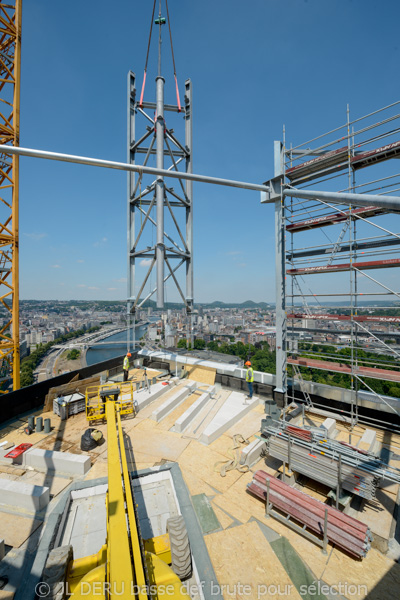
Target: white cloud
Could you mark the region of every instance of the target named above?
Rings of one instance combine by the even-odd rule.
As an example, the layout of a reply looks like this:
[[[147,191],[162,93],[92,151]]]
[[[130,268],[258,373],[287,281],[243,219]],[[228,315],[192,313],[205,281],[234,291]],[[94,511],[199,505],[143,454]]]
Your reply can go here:
[[[38,233],[32,232],[34,233],[23,233],[24,236],[28,237],[34,241],[38,241],[42,239],[48,235],[45,233]]]
[[[231,251],[226,253],[227,256],[232,256],[241,255],[242,253],[242,251]]]
[[[107,243],[108,240],[107,237],[102,237],[100,241],[95,242],[93,245],[94,247],[98,247],[106,243]]]
[[[77,284],[77,287],[84,288],[87,286],[84,284]]]
[[[107,287],[108,291],[114,291],[118,289],[118,288],[113,287],[109,287],[108,289]]]
[[[61,266],[57,264],[55,264],[51,266],[53,267],[51,268],[60,269],[61,267]]]
[[[82,259],[79,259],[75,262],[79,263],[83,263],[86,262]]]
[[[142,259],[139,264],[140,266],[145,267],[150,266],[152,262],[152,259]]]
[[[88,288],[86,289],[93,290],[99,290],[99,288],[94,286],[88,286]]]
[[[62,282],[63,283],[59,283],[60,286],[64,286],[66,284]]]
[[[119,283],[125,283],[127,282],[127,278],[125,277],[124,277],[114,280]]]
[[[237,266],[242,268],[247,266],[247,264],[245,263],[237,263]]]

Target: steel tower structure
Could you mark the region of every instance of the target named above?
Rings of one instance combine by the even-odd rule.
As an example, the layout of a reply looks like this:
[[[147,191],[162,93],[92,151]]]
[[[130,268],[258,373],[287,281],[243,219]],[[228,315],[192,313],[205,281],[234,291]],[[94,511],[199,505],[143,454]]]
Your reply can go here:
[[[138,177],[132,171],[128,176],[128,208],[127,223],[128,259],[127,290],[128,331],[137,310],[156,293],[157,308],[164,308],[165,298],[165,283],[171,278],[184,304],[187,318],[187,336],[190,341],[192,336],[191,317],[193,301],[193,182],[187,179],[184,184],[180,178],[177,190],[165,183],[163,175],[158,175],[156,179],[145,181],[145,172],[139,172]],[[147,67],[147,61],[140,99],[136,93],[136,78],[134,73],[128,72],[128,137],[127,162],[132,165],[136,164],[138,155],[144,154],[142,165],[146,166],[155,156],[157,169],[179,172],[181,162],[186,173],[192,173],[192,85],[190,80],[185,81],[184,107],[180,103],[173,51],[172,55],[177,96],[177,105],[164,103],[165,80],[162,74],[161,61],[162,27],[167,21],[161,14],[161,0],[159,1],[159,17],[154,21],[154,8],[150,30],[149,49],[153,22],[158,26],[158,63],[155,102],[143,101]],[[179,116],[184,116],[184,140],[180,142],[169,122]],[[184,293],[175,273],[181,266],[186,266],[186,288]],[[145,267],[145,273],[142,278],[138,272],[137,262],[140,258],[140,266]],[[151,286],[151,277],[154,267],[156,272],[156,284]],[[144,295],[145,285],[150,282],[150,291]],[[168,21],[169,25],[168,3],[166,3]],[[131,345],[128,332],[128,350]],[[136,342],[132,339],[133,348]]]
[[[0,329],[0,382],[3,383],[12,377],[14,389],[18,389],[20,385],[19,324],[19,164],[19,155],[10,155],[3,150],[0,155],[0,301],[7,314],[6,322]],[[1,144],[19,146],[20,82],[21,22],[22,0],[10,0],[0,3],[0,67],[1,71],[0,82],[0,136]],[[1,389],[0,394],[7,390]]]

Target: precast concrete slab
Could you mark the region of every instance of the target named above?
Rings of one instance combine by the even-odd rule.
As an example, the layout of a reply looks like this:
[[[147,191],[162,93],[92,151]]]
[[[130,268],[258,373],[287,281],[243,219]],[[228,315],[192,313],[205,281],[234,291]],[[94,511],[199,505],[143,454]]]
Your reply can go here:
[[[259,399],[254,397],[250,400],[243,393],[234,391],[229,396],[212,421],[206,428],[202,434],[199,441],[207,446],[214,441],[240,419],[259,403]]]
[[[196,390],[197,383],[191,381],[183,388],[177,391],[172,397],[167,400],[159,407],[152,413],[151,418],[152,419],[158,422],[162,420],[165,417],[182,402],[192,393]]]
[[[24,453],[24,465],[31,467],[38,471],[54,471],[65,474],[75,476],[83,475],[87,473],[91,466],[91,461],[90,456],[73,454],[66,452],[61,452],[34,448]]]
[[[214,386],[211,386],[209,390],[205,392],[186,410],[184,414],[179,417],[175,423],[174,430],[177,432],[181,433],[187,428],[197,415],[204,407],[208,401],[215,391]]]
[[[263,450],[267,447],[264,440],[255,439],[249,444],[241,451],[240,464],[244,465],[251,466],[256,463],[259,459]]]
[[[138,391],[134,392],[134,406],[138,412],[147,406],[166,392],[171,390],[172,384],[164,385],[163,382],[159,382],[154,385],[150,385],[150,389],[143,388]]]
[[[50,500],[50,493],[48,487],[33,485],[28,483],[24,483],[20,481],[15,481],[4,479],[0,479],[0,504],[21,508],[33,511],[39,511],[46,507]]]

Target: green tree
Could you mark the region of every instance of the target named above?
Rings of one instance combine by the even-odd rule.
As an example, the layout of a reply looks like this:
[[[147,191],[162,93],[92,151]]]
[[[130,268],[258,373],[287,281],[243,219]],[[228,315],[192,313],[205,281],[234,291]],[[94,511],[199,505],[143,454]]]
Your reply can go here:
[[[205,348],[206,344],[204,339],[198,338],[194,340],[194,349],[197,349],[202,350]]]

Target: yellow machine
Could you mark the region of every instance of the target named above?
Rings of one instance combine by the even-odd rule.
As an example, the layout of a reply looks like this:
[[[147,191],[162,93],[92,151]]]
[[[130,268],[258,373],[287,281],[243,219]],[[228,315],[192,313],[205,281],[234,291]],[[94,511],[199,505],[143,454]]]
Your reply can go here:
[[[101,600],[108,600],[112,598],[144,600],[170,597],[176,599],[190,598],[176,571],[183,578],[191,577],[192,567],[189,543],[183,517],[175,517],[168,520],[169,533],[149,540],[142,540],[127,462],[121,419],[121,415],[124,410],[124,402],[118,399],[121,390],[117,387],[106,387],[100,390],[100,398],[107,422],[108,462],[107,523],[107,538],[106,543],[97,554],[69,562],[67,570],[66,590],[72,599]]]
[[[105,409],[105,399],[111,396],[109,389],[110,390],[117,394],[120,415],[134,415],[135,413],[133,398],[133,386],[131,382],[125,382],[117,385],[113,383],[109,384],[104,384],[100,386],[90,386],[86,388],[85,399],[87,421],[94,421],[103,420],[106,418]]]

